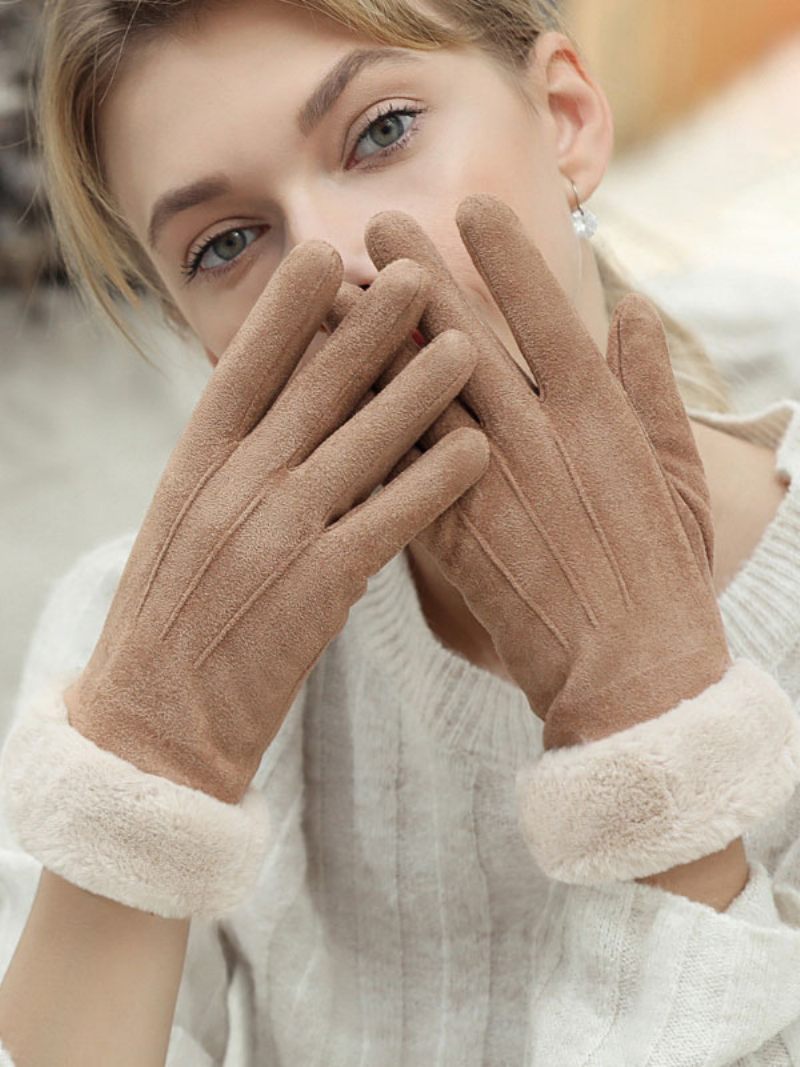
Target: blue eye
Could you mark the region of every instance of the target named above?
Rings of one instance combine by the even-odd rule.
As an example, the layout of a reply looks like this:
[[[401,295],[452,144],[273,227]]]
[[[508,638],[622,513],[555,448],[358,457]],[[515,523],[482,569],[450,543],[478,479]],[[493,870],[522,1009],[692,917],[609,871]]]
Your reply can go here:
[[[255,238],[248,240],[245,235],[264,228],[260,226],[239,227],[218,233],[208,238],[196,250],[192,250],[188,264],[181,268],[189,281],[193,278],[200,268],[207,252],[213,253],[224,264],[230,264],[236,261],[244,249],[250,245]],[[220,273],[228,268],[205,264],[204,270]]]
[[[247,247],[257,239],[258,233],[264,226],[235,227],[216,233],[205,240],[195,249],[191,249],[188,263],[180,267],[188,285],[199,272],[212,278],[224,274],[236,264]],[[417,132],[417,123],[413,121],[406,127],[399,121],[402,116],[412,119],[428,110],[424,107],[408,108],[398,108],[390,106],[368,122],[361,132],[356,142],[356,148],[370,137],[380,150],[368,154],[367,158],[381,158],[406,147]],[[207,262],[207,252],[216,257],[217,263]],[[248,239],[246,235],[256,232],[256,236]],[[384,139],[389,143],[381,144]],[[393,140],[398,134],[402,135]]]
[[[399,121],[401,117],[407,117],[413,119],[424,112],[427,108],[396,108],[390,107],[386,110],[382,111],[364,127],[356,142],[356,148],[369,137],[377,144],[380,151],[369,154],[368,159],[372,156],[382,157],[406,147],[417,131],[416,125],[413,121],[406,127]],[[403,135],[397,140],[390,139],[399,132]],[[390,138],[389,143],[385,145],[381,142],[383,138]],[[371,132],[375,129],[376,133]]]

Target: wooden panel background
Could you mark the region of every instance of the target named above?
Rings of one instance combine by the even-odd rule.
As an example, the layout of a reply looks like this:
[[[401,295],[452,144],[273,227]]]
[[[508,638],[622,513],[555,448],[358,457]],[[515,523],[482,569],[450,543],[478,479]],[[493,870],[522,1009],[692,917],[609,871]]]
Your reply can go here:
[[[720,87],[782,39],[800,30],[800,0],[604,0],[567,0],[563,8],[566,21],[591,69],[608,95],[615,117],[617,150],[623,149],[660,131]]]

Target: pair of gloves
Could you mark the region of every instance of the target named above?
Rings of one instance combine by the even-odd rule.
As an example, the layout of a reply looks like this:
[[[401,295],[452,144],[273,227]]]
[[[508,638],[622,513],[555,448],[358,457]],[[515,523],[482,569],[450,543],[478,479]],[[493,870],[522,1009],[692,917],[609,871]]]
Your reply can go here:
[[[800,778],[800,731],[791,701],[766,671],[730,656],[712,582],[713,525],[702,463],[674,380],[664,330],[653,306],[638,293],[625,297],[614,311],[604,358],[512,209],[483,193],[463,200],[455,217],[463,242],[513,332],[535,386],[471,308],[425,231],[407,214],[389,210],[371,218],[364,237],[379,274],[367,293],[342,281],[342,261],[330,244],[309,240],[286,257],[218,363],[165,469],[132,549],[93,655],[78,677],[55,679],[11,729],[0,762],[3,803],[20,844],[52,870],[86,889],[167,917],[220,916],[251,892],[269,839],[269,812],[251,781],[302,683],[376,572],[417,537],[493,639],[497,653],[543,723],[544,754],[517,776],[521,830],[545,874],[576,885],[643,877],[719,850],[787,802]],[[293,373],[323,321],[333,330],[324,347]],[[409,335],[417,323],[428,344],[420,350]]]

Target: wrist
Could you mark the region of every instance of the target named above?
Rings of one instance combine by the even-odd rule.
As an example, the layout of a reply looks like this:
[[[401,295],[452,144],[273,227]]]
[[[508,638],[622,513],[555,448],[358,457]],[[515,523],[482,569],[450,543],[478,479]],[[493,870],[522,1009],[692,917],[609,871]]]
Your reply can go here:
[[[725,911],[746,886],[749,879],[749,868],[742,838],[738,837],[722,850],[685,864],[679,865],[659,873],[635,879],[637,883],[650,885],[707,905],[718,911]]]
[[[69,723],[63,695],[66,679],[57,676],[41,688],[10,728],[0,758],[0,797],[11,833],[23,849],[64,880],[105,898],[167,918],[217,918],[239,903],[255,886],[272,833],[264,793],[250,787],[239,804],[230,804],[156,774],[143,773],[136,765],[93,743]]]
[[[682,867],[703,862],[692,857],[715,856],[720,844],[747,832],[786,804],[800,780],[800,725],[791,699],[767,671],[740,657],[719,682],[660,716],[593,742],[545,751],[537,762],[522,767],[517,776],[518,809],[523,833],[543,872],[560,881],[587,885],[646,878],[675,870],[663,883],[688,885],[714,863],[710,860],[685,872]],[[734,863],[726,886],[729,901],[747,880],[740,851],[738,873]],[[735,861],[736,847],[728,855]]]

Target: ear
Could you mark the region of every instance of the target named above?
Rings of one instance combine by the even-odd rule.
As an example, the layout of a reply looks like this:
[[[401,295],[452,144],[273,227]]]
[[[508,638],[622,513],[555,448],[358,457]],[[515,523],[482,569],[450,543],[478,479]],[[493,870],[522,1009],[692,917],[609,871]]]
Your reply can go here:
[[[560,172],[574,181],[582,203],[588,199],[600,183],[612,156],[614,140],[614,125],[611,107],[603,89],[592,78],[573,41],[563,33],[548,31],[537,38],[531,71],[535,84],[535,95],[545,126],[551,129],[556,162]],[[572,189],[569,185],[569,201],[573,203]]]

